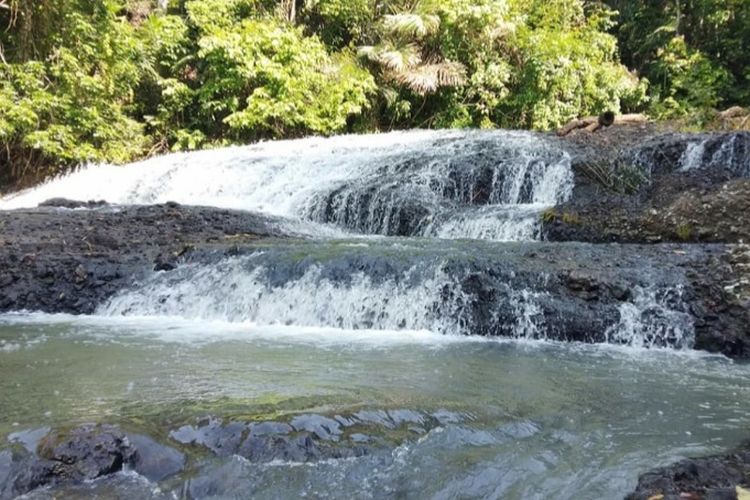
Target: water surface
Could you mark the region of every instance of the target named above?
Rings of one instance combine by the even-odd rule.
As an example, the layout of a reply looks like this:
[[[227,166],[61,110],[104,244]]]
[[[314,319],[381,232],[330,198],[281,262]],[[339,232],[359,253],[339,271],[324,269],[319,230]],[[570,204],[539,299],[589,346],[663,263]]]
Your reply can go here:
[[[275,498],[304,495],[327,498],[389,498],[402,496],[437,498],[617,498],[634,487],[639,473],[683,457],[726,451],[747,437],[750,426],[750,366],[690,351],[657,350],[533,341],[502,341],[434,334],[426,331],[376,331],[235,324],[167,318],[83,318],[19,314],[0,316],[0,434],[4,436],[25,429],[93,421],[114,423],[168,440],[167,431],[204,415],[243,420],[288,420],[299,414],[347,415],[362,410],[412,410],[427,415],[451,415],[426,433],[404,436],[393,448],[366,457],[309,464],[249,464],[238,457],[210,463],[202,474],[222,474],[231,478],[217,496]],[[180,491],[181,477],[150,491]]]

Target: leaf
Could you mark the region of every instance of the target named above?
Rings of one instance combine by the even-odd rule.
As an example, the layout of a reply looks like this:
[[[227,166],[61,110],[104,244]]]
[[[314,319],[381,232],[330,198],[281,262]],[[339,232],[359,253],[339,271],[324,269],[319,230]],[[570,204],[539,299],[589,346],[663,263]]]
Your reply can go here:
[[[403,37],[421,39],[429,35],[435,34],[438,30],[440,26],[440,18],[434,15],[402,14],[384,15],[383,22],[384,29],[390,34]]]

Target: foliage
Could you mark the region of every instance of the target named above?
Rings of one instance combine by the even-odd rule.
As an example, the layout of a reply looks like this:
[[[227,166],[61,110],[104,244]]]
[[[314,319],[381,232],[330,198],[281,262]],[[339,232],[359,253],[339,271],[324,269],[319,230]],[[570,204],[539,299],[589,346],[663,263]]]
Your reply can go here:
[[[609,111],[647,111],[655,117],[708,116],[707,109],[750,103],[750,2],[743,0],[607,0],[603,3],[581,0],[85,0],[0,0],[0,51],[0,182],[31,182],[87,161],[123,162],[160,151],[186,149],[280,137],[416,127],[494,127],[550,129],[576,117]]]
[[[750,104],[750,53],[747,44],[750,39],[750,3],[745,0],[673,0],[662,2],[643,0],[607,0],[608,4],[619,11],[617,32],[623,62],[636,69],[651,82],[652,104],[651,112],[654,116],[668,118],[698,113],[704,115],[708,108]]]
[[[42,60],[10,61],[0,67],[0,139],[3,145],[0,160],[5,178],[40,178],[57,173],[60,168],[88,161],[126,161],[143,152],[144,138],[141,125],[128,114],[134,84],[138,81],[141,49],[131,26],[113,15],[118,6],[110,1],[94,5],[84,1],[70,1],[70,7],[58,21],[48,43],[40,44],[41,50],[49,51]],[[16,45],[6,56],[20,57],[30,49]]]

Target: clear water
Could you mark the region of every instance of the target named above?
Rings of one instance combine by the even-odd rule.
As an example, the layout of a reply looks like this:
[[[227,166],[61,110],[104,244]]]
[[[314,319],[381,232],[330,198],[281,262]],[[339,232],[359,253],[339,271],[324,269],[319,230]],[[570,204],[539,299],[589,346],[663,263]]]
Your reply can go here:
[[[529,341],[501,341],[432,334],[426,331],[378,331],[272,326],[158,318],[119,318],[28,315],[0,316],[0,435],[38,427],[102,420],[166,437],[166,430],[205,415],[244,419],[288,419],[299,413],[344,414],[362,410],[408,409],[426,413],[446,411],[459,416],[421,436],[406,437],[396,448],[372,456],[304,465],[283,463],[253,466],[236,457],[209,463],[201,474],[220,473],[226,478],[217,497],[293,498],[305,495],[320,498],[618,498],[635,486],[639,472],[683,457],[725,451],[746,438],[750,422],[750,366],[690,351],[656,350]],[[88,485],[71,497],[105,491],[125,497],[135,479],[123,476],[115,485]],[[137,479],[142,491],[179,495],[185,478],[181,477],[159,486]]]

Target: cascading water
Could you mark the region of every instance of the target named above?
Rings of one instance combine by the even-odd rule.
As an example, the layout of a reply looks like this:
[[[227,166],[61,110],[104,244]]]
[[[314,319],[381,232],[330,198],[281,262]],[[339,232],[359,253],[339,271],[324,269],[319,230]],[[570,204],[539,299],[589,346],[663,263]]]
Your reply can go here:
[[[477,335],[532,339],[563,339],[613,343],[642,347],[667,346],[689,349],[693,341],[692,321],[681,299],[679,281],[665,273],[663,283],[648,290],[639,288],[625,301],[601,300],[596,302],[572,294],[563,281],[566,274],[517,261],[520,248],[497,249],[461,245],[371,242],[363,246],[354,242],[315,242],[259,248],[246,255],[227,257],[208,255],[168,273],[158,273],[139,285],[114,297],[97,311],[104,316],[144,316],[177,317],[190,320],[309,327],[331,327],[349,330],[429,331],[451,335]],[[647,261],[643,260],[644,277],[649,275]],[[634,281],[641,272],[634,268]]]
[[[176,202],[262,212],[277,217],[257,224],[284,224],[288,239],[218,237],[151,272],[151,256],[139,281],[113,295],[89,317],[16,313],[0,316],[0,436],[7,436],[14,449],[0,449],[0,499],[15,485],[15,458],[49,432],[80,422],[113,423],[128,431],[153,430],[157,444],[136,435],[139,457],[159,468],[185,453],[184,469],[161,480],[147,478],[136,468],[77,485],[61,484],[41,493],[66,497],[211,498],[218,497],[315,498],[613,498],[632,489],[641,471],[690,455],[722,451],[747,436],[749,410],[748,366],[690,351],[700,330],[692,315],[704,306],[691,272],[712,254],[688,245],[600,245],[535,242],[541,211],[572,196],[571,157],[549,137],[527,133],[452,131],[403,133],[281,142],[160,157],[126,167],[93,166],[0,202],[0,208],[33,206],[49,198],[104,199],[116,204]],[[742,153],[740,137],[734,144],[717,147],[708,142],[674,149],[670,161],[683,155],[682,168],[698,170]],[[17,264],[40,271],[46,284],[58,277],[28,254]],[[73,272],[78,286],[90,286],[84,257]],[[637,157],[650,171],[655,164],[653,147]],[[616,344],[605,347],[553,340]],[[353,237],[351,233],[411,237]],[[106,266],[107,255],[90,266]],[[103,213],[84,212],[92,221]]]
[[[724,180],[750,177],[750,132],[734,132],[723,134],[710,134],[687,136],[679,134],[655,138],[625,153],[621,161],[635,165],[648,177],[657,174],[670,173],[675,171],[689,175],[708,175]]]
[[[722,169],[736,177],[750,177],[750,133],[738,133],[721,136],[709,136],[699,140],[688,143],[686,148],[679,161],[681,171],[690,171],[704,169]]]
[[[389,235],[504,240],[537,240],[541,210],[569,198],[573,185],[569,154],[543,136],[525,132],[465,131],[419,131],[363,136],[346,136],[265,143],[251,146],[164,156],[124,167],[91,166],[30,191],[0,201],[0,209],[33,206],[49,198],[100,199],[119,204],[146,204],[174,201],[181,203],[256,211],[279,216],[335,225],[357,233]]]

